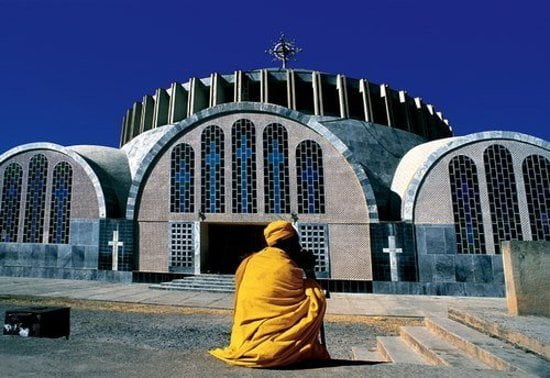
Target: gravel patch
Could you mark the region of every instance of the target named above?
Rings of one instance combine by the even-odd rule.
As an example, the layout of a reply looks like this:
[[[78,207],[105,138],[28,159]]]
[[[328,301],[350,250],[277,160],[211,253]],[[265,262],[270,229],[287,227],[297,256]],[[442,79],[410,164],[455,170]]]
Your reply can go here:
[[[326,366],[314,365],[291,369],[269,370],[240,368],[227,365],[207,354],[208,349],[228,345],[232,318],[230,313],[183,309],[166,309],[155,312],[155,307],[151,306],[140,312],[119,311],[124,307],[113,306],[117,311],[108,310],[102,303],[103,310],[71,308],[71,335],[68,341],[63,338],[55,339],[27,338],[0,335],[0,375],[4,377],[35,377],[57,376],[100,377],[104,376],[115,377],[240,376],[365,376],[420,376],[424,377],[453,376],[453,372],[462,376],[480,377],[479,371],[456,371],[452,369],[385,364],[365,364],[351,361],[351,346],[375,346],[375,336],[387,333],[387,324],[383,327],[375,323],[351,323],[340,320],[326,323],[326,335],[328,348],[333,358],[338,360]],[[0,314],[24,304],[0,299]],[[494,376],[493,372],[484,372],[481,376]]]

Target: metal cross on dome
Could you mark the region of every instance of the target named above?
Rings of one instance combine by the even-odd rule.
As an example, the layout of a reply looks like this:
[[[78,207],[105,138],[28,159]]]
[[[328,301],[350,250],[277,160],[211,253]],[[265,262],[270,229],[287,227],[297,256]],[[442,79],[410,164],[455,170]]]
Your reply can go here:
[[[274,60],[282,61],[282,69],[286,68],[287,62],[292,59],[293,59],[295,55],[302,51],[302,49],[296,46],[295,40],[287,40],[284,34],[285,33],[281,33],[279,39],[273,43],[272,47],[265,52],[274,57]]]

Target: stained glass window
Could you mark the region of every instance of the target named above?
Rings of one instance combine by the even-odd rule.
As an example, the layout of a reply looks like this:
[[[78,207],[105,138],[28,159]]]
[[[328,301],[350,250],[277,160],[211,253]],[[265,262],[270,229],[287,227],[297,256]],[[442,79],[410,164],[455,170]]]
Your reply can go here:
[[[223,213],[225,210],[224,179],[224,135],[221,128],[213,125],[206,128],[203,132],[201,138],[201,159],[202,163],[201,176],[201,208],[203,212],[216,213]]]
[[[71,165],[66,162],[60,162],[54,167],[52,189],[50,207],[49,243],[62,244],[67,244],[69,241],[70,214],[72,187],[72,179],[73,171]]]
[[[48,162],[46,157],[40,153],[32,157],[29,164],[29,170],[27,184],[27,190],[25,208],[23,242],[28,243],[41,243],[43,234],[44,224],[45,203],[46,191],[46,185]]]
[[[3,178],[2,199],[0,213],[0,242],[16,242],[17,240],[20,207],[21,199],[22,177],[22,167],[16,163],[11,163],[5,169]]]
[[[495,253],[500,253],[500,242],[506,240],[522,240],[522,235],[521,224],[517,194],[516,183],[513,168],[512,157],[509,151],[503,145],[491,145],[484,151],[484,161],[489,199],[491,218],[493,229],[493,237]]]
[[[457,246],[458,253],[469,254],[485,254],[485,246],[484,231],[480,199],[480,193],[476,166],[472,159],[464,155],[460,155],[453,158],[449,164],[449,170],[451,191]]]
[[[523,174],[528,206],[532,237],[533,240],[543,240],[550,241],[550,161],[541,155],[531,155],[526,158],[523,163]]]
[[[325,213],[324,179],[323,172],[322,151],[319,145],[315,142],[311,140],[307,140],[300,143],[296,150],[296,159],[298,210],[299,213]]]
[[[265,213],[290,213],[289,179],[288,156],[288,135],[286,130],[281,124],[275,123],[269,125],[264,129],[263,138],[264,164],[264,181]]]
[[[194,212],[194,166],[195,160],[193,148],[184,142],[174,147],[171,154],[171,177],[170,196],[171,212],[184,213]]]
[[[257,211],[256,196],[256,155],[255,132],[254,125],[250,120],[242,119],[235,122],[232,127],[232,211],[235,213],[253,213]]]

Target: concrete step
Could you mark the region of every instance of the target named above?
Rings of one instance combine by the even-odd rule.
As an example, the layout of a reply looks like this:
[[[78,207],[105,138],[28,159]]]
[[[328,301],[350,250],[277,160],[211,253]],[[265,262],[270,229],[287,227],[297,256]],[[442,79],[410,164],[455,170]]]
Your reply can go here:
[[[402,338],[394,336],[379,336],[376,338],[377,342],[377,350],[385,361],[400,364],[402,363],[420,365],[427,365],[430,364],[417,353],[410,348],[403,340]]]
[[[231,283],[221,282],[213,282],[193,281],[187,281],[189,282],[184,282],[170,283],[176,286],[196,285],[207,286],[226,286],[234,288],[236,286],[235,285]]]
[[[225,288],[203,287],[188,287],[184,288],[179,286],[154,284],[156,285],[152,285],[148,288],[163,290],[186,291],[201,291],[212,292],[229,293],[233,293],[235,289]]]
[[[193,280],[205,281],[206,282],[213,281],[234,282],[236,282],[235,281],[234,277],[229,277],[209,276],[204,276],[200,275],[202,276],[191,276],[181,279],[172,280],[177,282]]]
[[[160,285],[161,288],[168,288],[171,290],[203,290],[207,291],[214,290],[223,290],[229,292],[234,292],[234,288],[225,286],[214,286],[192,285],[185,286],[169,285]]]
[[[547,331],[550,326],[550,318],[530,316],[516,317],[509,317],[505,311],[493,309],[483,312],[453,308],[448,308],[448,315],[449,319],[456,321],[481,332],[536,354],[550,361],[550,336]]]
[[[361,361],[366,361],[376,363],[381,363],[388,362],[376,348],[372,349],[360,346],[356,346],[351,348],[352,352],[352,360]]]
[[[430,317],[425,319],[426,326],[430,331],[444,339],[458,348],[470,356],[482,362],[491,368],[503,371],[507,371],[518,372],[525,375],[550,376],[550,361],[544,359],[533,354],[524,351],[495,338],[490,337],[467,326],[446,318]]]
[[[150,288],[168,290],[182,290],[218,292],[222,292],[231,293],[235,291],[235,275],[204,274],[186,277],[182,279],[176,279],[172,281],[150,286]]]
[[[172,285],[168,284],[166,285],[159,285],[162,287],[168,287],[172,290],[206,290],[213,289],[220,290],[235,291],[235,288],[231,287],[232,286],[212,285],[184,285],[186,286],[180,285]]]
[[[208,281],[200,280],[185,280],[183,281],[171,281],[172,284],[185,284],[190,283],[197,284],[212,285],[221,284],[235,286],[235,283],[230,281],[226,281],[216,280],[217,281],[212,280]]]
[[[470,368],[487,369],[487,366],[467,355],[456,347],[445,341],[431,332],[425,327],[404,326],[400,328],[400,333],[401,337],[412,349],[418,353],[431,364],[436,365],[463,368]]]
[[[189,277],[214,277],[229,278],[233,278],[236,276],[233,274],[226,274],[208,273],[200,273],[200,274],[192,276]]]
[[[235,285],[231,283],[214,281],[212,282],[193,281],[189,280],[191,281],[175,282],[164,282],[160,284],[167,284],[175,286],[182,286],[182,287],[191,285],[210,286],[225,286],[233,288],[235,287]]]

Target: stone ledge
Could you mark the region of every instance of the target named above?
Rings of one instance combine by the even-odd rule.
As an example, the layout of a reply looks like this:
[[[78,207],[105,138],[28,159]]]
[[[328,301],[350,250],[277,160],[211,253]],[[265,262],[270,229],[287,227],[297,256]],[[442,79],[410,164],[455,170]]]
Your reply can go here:
[[[497,309],[483,309],[483,311],[478,311],[471,309],[466,309],[449,308],[448,313],[449,318],[479,331],[526,350],[550,360],[550,319],[542,317],[532,316],[524,316],[516,317],[508,316],[504,311]]]

